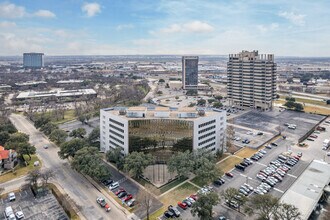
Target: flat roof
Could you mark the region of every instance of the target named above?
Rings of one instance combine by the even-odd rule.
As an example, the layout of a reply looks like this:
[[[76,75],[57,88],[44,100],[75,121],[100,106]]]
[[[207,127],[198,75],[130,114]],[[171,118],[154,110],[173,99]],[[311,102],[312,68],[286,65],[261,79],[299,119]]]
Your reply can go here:
[[[50,96],[58,97],[73,96],[90,95],[97,94],[95,90],[93,89],[79,89],[77,90],[54,90],[38,92],[32,91],[26,92],[22,92],[15,98],[19,99],[45,97],[52,97]]]
[[[317,160],[313,160],[310,164],[306,169],[294,183],[285,193],[282,197],[280,201],[284,203],[291,204],[298,208],[301,214],[301,220],[307,220],[313,211],[316,205],[320,199],[323,193],[324,188],[329,184],[330,180],[330,164],[322,161]]]

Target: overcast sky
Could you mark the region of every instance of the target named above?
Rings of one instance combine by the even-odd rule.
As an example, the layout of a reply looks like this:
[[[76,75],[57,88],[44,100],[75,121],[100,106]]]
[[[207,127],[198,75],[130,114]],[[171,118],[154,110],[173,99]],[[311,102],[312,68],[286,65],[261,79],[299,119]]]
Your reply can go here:
[[[20,55],[24,52],[43,52],[47,55],[110,55],[143,54],[174,54],[225,55],[243,50],[257,50],[261,53],[273,53],[279,56],[330,56],[330,0],[324,0],[189,0],[108,0],[92,1],[70,0],[18,0],[4,1],[0,0],[0,55]]]

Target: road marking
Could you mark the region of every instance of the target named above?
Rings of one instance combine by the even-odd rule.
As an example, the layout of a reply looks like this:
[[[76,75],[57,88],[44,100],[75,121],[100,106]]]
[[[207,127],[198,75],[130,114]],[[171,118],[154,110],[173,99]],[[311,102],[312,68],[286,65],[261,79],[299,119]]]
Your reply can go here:
[[[262,165],[262,166],[266,167],[268,166],[259,162],[256,162],[256,164]]]
[[[247,176],[243,174],[239,174],[242,175],[240,176],[247,177]]]
[[[295,178],[296,178],[298,177],[291,174],[286,174],[289,176]]]
[[[128,179],[125,177],[121,179],[118,181],[119,184],[124,182]]]
[[[274,190],[279,192],[283,194],[285,192],[276,188],[273,188]]]

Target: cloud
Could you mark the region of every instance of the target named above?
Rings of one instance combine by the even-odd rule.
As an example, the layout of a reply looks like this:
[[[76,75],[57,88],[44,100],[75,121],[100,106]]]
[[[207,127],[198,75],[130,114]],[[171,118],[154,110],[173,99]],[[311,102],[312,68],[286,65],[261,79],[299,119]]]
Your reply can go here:
[[[177,33],[182,32],[205,33],[214,31],[214,27],[209,24],[208,23],[196,20],[197,21],[193,21],[181,24],[173,24],[168,27],[161,29],[160,30],[161,33]],[[155,32],[150,32],[153,33]]]
[[[130,29],[134,28],[134,25],[130,24],[120,24],[122,25],[118,25],[116,28],[117,31],[120,31],[124,29]]]
[[[56,16],[54,13],[48,10],[38,10],[38,11],[34,13],[34,16],[46,18],[55,18]]]
[[[0,28],[5,28],[16,27],[16,23],[15,22],[3,21],[1,22],[0,23]]]
[[[278,29],[279,25],[278,23],[272,23],[268,26],[262,25],[258,25],[256,26],[258,30],[262,33],[266,33],[266,32]]]
[[[101,12],[101,8],[100,4],[96,3],[84,3],[81,9],[85,14],[86,12],[86,16],[88,17],[92,17]]]
[[[7,2],[3,2],[5,3],[0,3],[0,17],[7,18],[20,18],[26,15],[26,13],[25,8],[21,6],[17,6],[14,4]]]
[[[289,12],[285,11],[283,12],[281,12],[278,14],[279,16],[284,18],[288,20],[292,23],[298,26],[303,26],[305,24],[305,20],[304,20],[306,15],[301,14],[297,14],[293,12]]]

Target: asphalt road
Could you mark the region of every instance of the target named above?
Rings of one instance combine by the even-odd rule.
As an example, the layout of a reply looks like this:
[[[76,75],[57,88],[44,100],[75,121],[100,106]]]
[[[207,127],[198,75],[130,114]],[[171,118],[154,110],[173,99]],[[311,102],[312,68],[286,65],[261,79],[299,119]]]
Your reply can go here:
[[[96,203],[97,196],[110,197],[107,195],[103,195],[88,181],[81,175],[72,169],[67,161],[59,158],[57,154],[58,148],[53,144],[39,131],[24,117],[20,115],[11,114],[10,119],[18,130],[27,134],[30,136],[30,141],[37,149],[37,154],[41,160],[44,167],[52,169],[54,171],[55,175],[54,181],[58,183],[76,204],[84,217],[87,219],[104,219],[123,220],[128,218],[125,213],[121,208],[117,208],[115,204],[111,200],[107,199],[112,209],[109,214]],[[24,181],[23,177],[22,179],[14,180],[9,183],[0,184],[1,187],[6,187],[15,185],[19,187]],[[48,149],[42,148],[45,144],[49,145]]]

